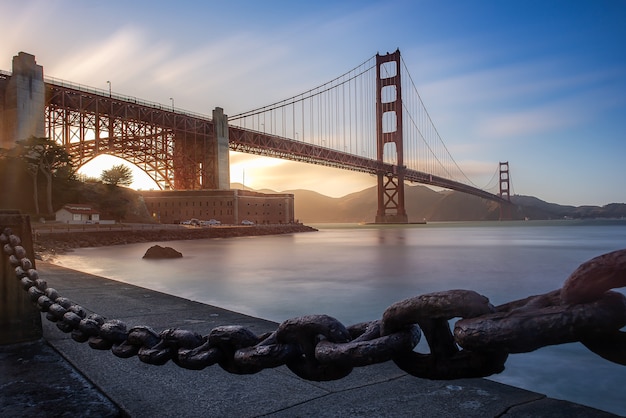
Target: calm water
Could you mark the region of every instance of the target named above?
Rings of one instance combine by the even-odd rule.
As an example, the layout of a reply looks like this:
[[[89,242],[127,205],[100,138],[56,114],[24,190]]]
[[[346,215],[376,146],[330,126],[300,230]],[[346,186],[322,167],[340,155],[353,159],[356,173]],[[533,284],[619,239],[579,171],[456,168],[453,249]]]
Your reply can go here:
[[[83,249],[59,257],[58,263],[64,266],[279,322],[289,318],[309,314],[329,314],[347,325],[381,318],[383,311],[393,302],[424,293],[460,288],[474,290],[488,297],[494,305],[560,288],[567,277],[579,264],[597,255],[626,247],[626,221],[554,221],[550,222],[485,223],[448,223],[394,227],[343,225],[316,225],[320,232],[278,236],[161,242],[183,253],[184,258],[173,260],[142,260],[142,256],[153,243]],[[587,351],[580,343],[543,348],[532,353],[510,355],[503,373],[490,379],[620,414],[626,415],[625,389],[626,367],[608,362]]]

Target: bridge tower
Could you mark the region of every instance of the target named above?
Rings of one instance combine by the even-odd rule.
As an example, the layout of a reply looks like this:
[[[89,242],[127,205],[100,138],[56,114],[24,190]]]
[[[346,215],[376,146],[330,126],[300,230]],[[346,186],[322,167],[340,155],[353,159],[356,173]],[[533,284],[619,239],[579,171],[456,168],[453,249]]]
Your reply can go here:
[[[385,171],[378,172],[378,208],[376,218],[376,223],[409,223],[404,204],[404,189],[405,167],[403,161],[403,139],[402,102],[400,68],[400,53],[399,49],[393,53],[384,55],[376,54],[376,126],[377,148],[377,160],[382,163],[387,155],[392,157],[395,150],[395,163],[391,172]],[[385,146],[392,143],[396,149],[391,146]]]
[[[510,184],[509,175],[509,165],[508,161],[506,162],[499,162],[499,196],[504,199],[510,202],[510,197],[509,188]]]
[[[17,56],[13,57],[12,78],[0,77],[0,148],[12,148],[16,141],[26,139],[32,136],[39,137],[45,137],[45,84],[43,78],[43,67],[36,64],[35,56],[21,51]]]
[[[508,161],[506,162],[499,162],[499,197],[508,202],[500,202],[500,220],[511,219],[510,181],[509,172],[509,165]]]
[[[216,183],[217,188],[226,190],[230,189],[230,172],[229,149],[229,137],[228,116],[224,114],[223,108],[216,107],[213,111],[213,118],[215,134],[215,146],[216,150],[215,163],[215,174],[217,178]]]

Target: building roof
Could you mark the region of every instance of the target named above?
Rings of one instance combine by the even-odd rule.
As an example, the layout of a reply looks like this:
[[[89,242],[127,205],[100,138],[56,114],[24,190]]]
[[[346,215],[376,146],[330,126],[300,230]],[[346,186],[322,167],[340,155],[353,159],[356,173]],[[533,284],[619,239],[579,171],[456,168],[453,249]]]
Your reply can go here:
[[[73,214],[99,214],[99,211],[98,211],[94,209],[89,205],[83,204],[65,204],[62,209],[64,209],[69,212]]]

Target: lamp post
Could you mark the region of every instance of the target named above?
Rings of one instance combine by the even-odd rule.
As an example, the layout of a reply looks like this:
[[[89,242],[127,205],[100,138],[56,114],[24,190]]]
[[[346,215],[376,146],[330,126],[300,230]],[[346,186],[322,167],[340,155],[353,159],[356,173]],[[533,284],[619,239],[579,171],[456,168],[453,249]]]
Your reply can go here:
[[[107,82],[109,89],[109,97],[112,97],[111,87],[111,83],[112,82],[108,81]]]
[[[174,111],[174,100],[171,96],[169,99],[171,101],[172,105],[172,111]]]

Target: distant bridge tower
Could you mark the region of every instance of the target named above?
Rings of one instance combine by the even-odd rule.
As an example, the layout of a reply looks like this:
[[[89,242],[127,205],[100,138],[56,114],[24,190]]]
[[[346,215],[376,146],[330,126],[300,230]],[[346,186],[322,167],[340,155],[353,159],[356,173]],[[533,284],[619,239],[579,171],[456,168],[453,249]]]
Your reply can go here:
[[[510,188],[509,169],[509,165],[508,161],[506,162],[499,162],[499,196],[504,199],[510,202],[510,194],[509,192]]]
[[[383,55],[376,54],[376,125],[377,147],[377,160],[382,163],[386,154],[394,152],[387,144],[395,144],[395,163],[392,172],[379,171],[377,175],[378,179],[378,208],[376,218],[376,223],[409,223],[404,204],[404,187],[405,169],[403,159],[403,134],[401,80],[400,75],[400,51],[396,49],[394,53]]]
[[[509,165],[508,161],[506,162],[499,162],[499,195],[502,199],[507,201],[507,203],[501,202],[500,205],[500,220],[511,219],[510,181],[509,170]]]

